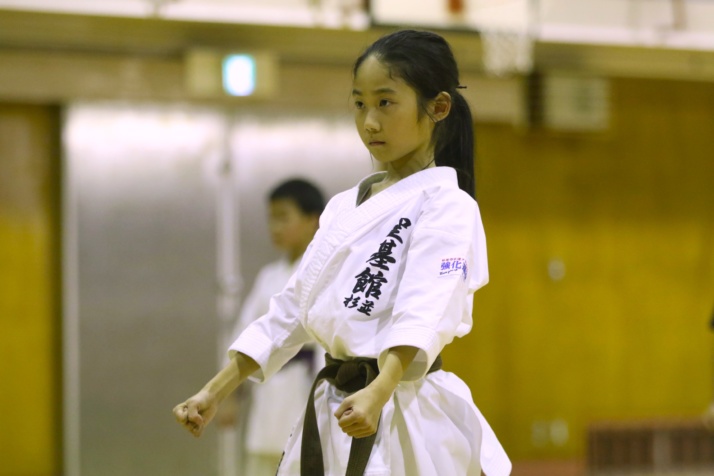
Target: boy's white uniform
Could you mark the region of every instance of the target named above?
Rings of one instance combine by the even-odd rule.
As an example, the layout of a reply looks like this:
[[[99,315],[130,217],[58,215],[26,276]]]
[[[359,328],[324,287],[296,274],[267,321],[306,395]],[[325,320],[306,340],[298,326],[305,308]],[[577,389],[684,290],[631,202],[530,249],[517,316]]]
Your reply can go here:
[[[267,382],[251,387],[251,408],[247,420],[246,449],[249,455],[275,455],[279,458],[283,450],[285,442],[290,434],[295,417],[303,411],[309,390],[315,377],[313,362],[298,360],[291,363]],[[235,334],[244,329],[258,318],[267,313],[271,297],[282,290],[298,267],[300,258],[293,263],[284,258],[262,267],[253,286],[242,307]],[[254,471],[257,476],[262,476],[265,472],[274,473],[277,465],[268,460],[264,463],[270,468],[261,469],[262,459],[249,462],[248,468]],[[293,388],[295,393],[286,394],[285,388]],[[308,343],[308,348],[314,347]]]
[[[299,268],[283,291],[271,300],[269,312],[247,328],[229,349],[231,353],[239,351],[253,358],[261,367],[252,377],[260,381],[270,377],[296,353],[303,344],[313,338],[336,359],[346,360],[355,357],[377,358],[381,367],[390,348],[405,345],[420,349],[388,403],[383,408],[376,441],[364,475],[405,476],[480,475],[481,467],[488,476],[510,475],[511,465],[497,438],[473,402],[467,385],[452,373],[441,371],[426,373],[445,345],[469,332],[472,326],[472,294],[488,281],[485,239],[477,203],[458,188],[455,170],[445,167],[435,167],[413,174],[357,206],[359,193],[384,178],[384,172],[370,175],[356,187],[338,195],[329,202],[321,218],[320,227]],[[341,431],[334,413],[346,395],[323,380],[315,391],[315,404],[327,476],[344,476],[352,439]],[[285,454],[277,475],[299,475],[302,421],[301,417],[285,448]]]

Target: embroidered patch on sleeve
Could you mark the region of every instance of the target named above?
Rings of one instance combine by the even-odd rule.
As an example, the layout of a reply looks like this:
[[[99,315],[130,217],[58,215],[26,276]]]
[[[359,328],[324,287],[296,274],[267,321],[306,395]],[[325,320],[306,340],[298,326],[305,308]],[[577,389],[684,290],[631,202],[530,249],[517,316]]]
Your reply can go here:
[[[445,258],[441,260],[439,275],[441,277],[457,274],[461,275],[464,280],[467,280],[468,270],[467,261],[463,258]]]

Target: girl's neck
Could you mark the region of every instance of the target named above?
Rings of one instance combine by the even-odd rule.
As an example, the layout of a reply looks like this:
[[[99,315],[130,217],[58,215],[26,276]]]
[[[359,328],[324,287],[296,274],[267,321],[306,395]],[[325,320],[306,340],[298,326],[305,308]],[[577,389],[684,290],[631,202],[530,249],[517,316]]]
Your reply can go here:
[[[371,195],[374,195],[403,179],[413,174],[435,166],[434,155],[430,153],[420,160],[413,159],[403,163],[393,162],[387,163],[384,170],[386,174],[383,180],[372,185],[371,190]]]

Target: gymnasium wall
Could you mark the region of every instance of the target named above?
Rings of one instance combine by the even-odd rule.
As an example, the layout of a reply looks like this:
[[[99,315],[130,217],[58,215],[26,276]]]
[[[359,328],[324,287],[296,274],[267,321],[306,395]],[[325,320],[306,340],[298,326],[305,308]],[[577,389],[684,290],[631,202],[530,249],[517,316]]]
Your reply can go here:
[[[569,133],[510,125],[478,114],[483,106],[476,102],[479,194],[488,240],[492,282],[476,294],[474,331],[444,351],[445,369],[457,372],[471,387],[474,397],[514,459],[583,458],[587,423],[603,419],[697,417],[711,400],[714,375],[713,333],[707,328],[714,300],[714,82],[614,79],[612,85],[612,124],[607,132]],[[0,435],[3,459],[0,475],[47,475],[60,473],[60,403],[59,284],[59,114],[54,107],[0,104],[0,324],[4,330],[0,344],[1,400],[7,430]],[[315,64],[305,67],[295,57],[285,70],[296,81],[287,81],[279,99],[268,108],[276,115],[285,107],[319,106],[322,111],[344,111],[346,97],[339,83],[349,78],[349,65]],[[162,63],[162,74],[142,76],[142,68],[127,83],[142,94],[116,93],[127,101],[156,99],[157,89],[167,90],[161,101],[186,100],[176,92],[180,60],[128,56],[130,65]],[[27,98],[26,104],[66,99],[77,92],[68,86],[59,93],[50,84],[74,74],[65,66],[65,74],[36,74],[32,84],[18,67],[11,75],[1,76],[16,101]],[[62,58],[63,53],[27,50],[6,52],[0,58],[21,57],[23,64],[35,64],[35,54]],[[300,95],[300,84],[316,84],[319,94]],[[93,62],[82,71],[97,72],[105,62]],[[85,83],[59,82],[92,92]],[[495,103],[488,107],[492,118],[498,117]],[[473,81],[468,81],[468,93],[476,95]],[[228,43],[219,36],[210,44]]]
[[[58,474],[60,469],[60,454],[61,374],[59,292],[59,147],[59,114],[55,107],[0,104],[0,333],[0,403],[4,429],[0,434],[1,461],[0,475],[15,476],[22,475],[34,476]]]
[[[488,240],[492,282],[475,295],[475,331],[445,351],[445,366],[466,378],[477,401],[514,459],[577,458],[585,457],[585,430],[589,422],[606,419],[698,418],[712,397],[714,375],[711,331],[708,327],[714,305],[714,85],[710,83],[617,79],[612,83],[612,128],[604,133],[572,134],[543,130],[516,130],[506,125],[477,123],[479,196]]]

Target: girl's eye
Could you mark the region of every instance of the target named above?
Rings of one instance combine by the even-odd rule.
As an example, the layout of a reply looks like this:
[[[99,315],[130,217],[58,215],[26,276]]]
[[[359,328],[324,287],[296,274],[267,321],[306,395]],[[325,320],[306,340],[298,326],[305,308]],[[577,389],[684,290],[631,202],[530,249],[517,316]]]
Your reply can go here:
[[[355,101],[355,103],[354,104],[357,109],[363,109],[364,105],[365,104],[361,101]]]
[[[387,99],[382,99],[379,104],[381,108],[382,107],[385,107],[390,105],[391,103],[391,101]]]

